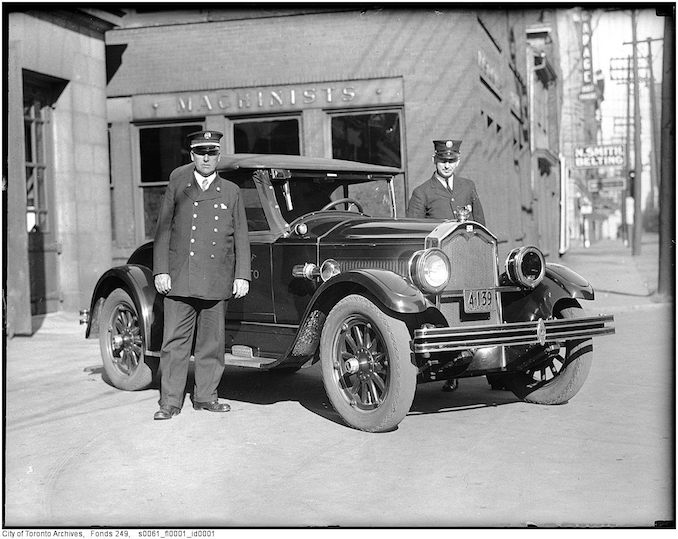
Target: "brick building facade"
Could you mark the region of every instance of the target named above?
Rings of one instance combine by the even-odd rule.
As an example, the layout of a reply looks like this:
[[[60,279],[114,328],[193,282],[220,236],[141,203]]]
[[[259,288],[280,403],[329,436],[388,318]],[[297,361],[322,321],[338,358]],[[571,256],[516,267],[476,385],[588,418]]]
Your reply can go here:
[[[112,75],[107,88],[113,174],[116,252],[121,261],[139,243],[153,234],[154,189],[161,190],[166,177],[145,178],[143,161],[161,145],[176,146],[174,141],[155,142],[152,150],[143,140],[172,138],[154,131],[202,126],[223,131],[226,151],[267,151],[329,157],[361,158],[336,142],[336,123],[349,114],[355,137],[367,137],[365,122],[354,122],[355,118],[390,118],[383,131],[397,127],[398,141],[390,143],[390,153],[379,158],[404,169],[399,197],[402,216],[410,191],[432,174],[432,138],[463,138],[463,158],[459,173],[475,180],[489,225],[501,239],[503,251],[522,243],[540,244],[552,257],[558,254],[558,225],[553,232],[547,222],[559,212],[559,173],[557,149],[546,156],[553,161],[547,198],[539,196],[544,178],[531,154],[530,87],[534,65],[527,30],[540,13],[508,10],[392,9],[364,10],[344,9],[243,11],[217,10],[134,13],[126,16],[124,25],[107,33]],[[243,132],[260,136],[255,124],[279,125],[299,145],[280,149],[271,141],[259,147],[238,141]],[[557,125],[540,149],[557,148]],[[553,114],[559,107],[549,96],[543,113]],[[543,220],[532,207],[538,202]]]

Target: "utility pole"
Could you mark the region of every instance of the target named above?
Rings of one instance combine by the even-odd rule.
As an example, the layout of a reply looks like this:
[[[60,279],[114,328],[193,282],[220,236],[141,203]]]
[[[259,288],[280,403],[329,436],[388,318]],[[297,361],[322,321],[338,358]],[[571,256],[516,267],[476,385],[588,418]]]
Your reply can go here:
[[[625,161],[626,165],[625,170],[626,187],[622,193],[622,207],[623,241],[625,246],[630,245],[631,241],[629,234],[630,229],[629,224],[633,225],[633,221],[628,214],[626,200],[631,191],[631,185],[630,181],[631,176],[630,172],[631,168],[630,152],[631,146],[630,130],[631,122],[630,110],[631,96],[631,68],[632,58],[628,55],[627,62],[627,75],[626,79],[627,95],[626,125],[625,148]]]
[[[637,256],[641,254],[642,234],[642,166],[641,143],[641,129],[639,95],[637,40],[637,10],[633,9],[631,14],[632,16],[632,36],[633,58],[633,76],[634,98],[634,166],[635,174],[634,197],[634,217],[633,234],[632,255]]]
[[[675,103],[674,99],[675,85],[674,64],[675,66],[674,17],[667,14],[665,18],[664,31],[664,49],[662,69],[661,146],[661,160],[659,190],[659,259],[658,294],[671,298],[675,298],[675,242],[675,219],[674,206],[676,170],[675,155]]]
[[[651,120],[652,160],[652,168],[650,196],[648,203],[648,208],[654,208],[655,192],[659,185],[660,167],[660,155],[658,131],[658,121],[656,107],[655,82],[653,68],[652,41],[662,41],[663,38],[652,39],[648,37],[646,41],[648,49],[649,85]]]

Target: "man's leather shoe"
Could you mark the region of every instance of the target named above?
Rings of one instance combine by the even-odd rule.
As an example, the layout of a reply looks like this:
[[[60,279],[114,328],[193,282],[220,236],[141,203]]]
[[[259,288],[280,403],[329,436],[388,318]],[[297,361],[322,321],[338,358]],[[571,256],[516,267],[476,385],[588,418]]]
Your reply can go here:
[[[154,420],[165,420],[170,419],[180,413],[180,408],[173,406],[161,406],[159,410],[154,414]]]
[[[212,402],[199,402],[195,401],[193,404],[194,410],[205,410],[213,412],[228,412],[231,408],[229,404],[224,403],[220,403],[216,400]]]

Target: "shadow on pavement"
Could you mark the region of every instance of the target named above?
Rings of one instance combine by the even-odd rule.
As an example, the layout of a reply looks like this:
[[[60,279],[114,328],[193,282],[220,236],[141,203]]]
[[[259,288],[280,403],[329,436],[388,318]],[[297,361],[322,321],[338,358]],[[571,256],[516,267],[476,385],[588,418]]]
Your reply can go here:
[[[320,364],[311,367],[297,371],[281,370],[261,371],[227,366],[218,388],[218,397],[227,401],[235,401],[259,405],[270,405],[280,402],[297,402],[308,411],[340,425],[345,425],[338,413],[333,408],[323,386]],[[482,377],[464,378],[459,380],[459,389],[451,392],[442,392],[443,381],[417,385],[415,397],[408,416],[461,412],[475,409],[488,408],[521,402],[511,391],[492,390],[483,375]],[[89,376],[100,374],[103,383],[110,388],[116,390],[106,375],[102,365],[93,365],[82,370]],[[194,363],[190,363],[183,406],[190,405],[194,381]],[[159,384],[156,376],[152,386],[142,391],[158,394]]]
[[[345,424],[334,410],[324,390],[319,364],[296,372],[264,371],[245,371],[241,369],[227,368],[218,390],[220,398],[256,404],[273,404],[277,402],[292,401],[297,402],[310,412],[341,425]],[[509,391],[498,391],[492,390],[484,377],[460,380],[460,389],[452,392],[441,391],[442,381],[418,385],[413,404],[408,415],[418,415],[457,412],[473,409],[493,407],[522,401]],[[189,374],[188,388],[192,388],[193,381]]]

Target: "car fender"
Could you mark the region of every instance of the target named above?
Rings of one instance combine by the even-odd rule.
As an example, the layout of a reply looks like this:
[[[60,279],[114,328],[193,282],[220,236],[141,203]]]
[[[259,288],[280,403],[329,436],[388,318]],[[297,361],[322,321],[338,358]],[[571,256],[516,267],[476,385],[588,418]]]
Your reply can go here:
[[[89,338],[92,332],[95,336],[99,331],[99,315],[105,300],[114,289],[121,288],[127,291],[135,303],[142,320],[143,337],[147,350],[159,350],[162,338],[162,323],[153,325],[156,320],[162,320],[163,313],[162,304],[162,296],[156,291],[151,270],[144,266],[130,264],[111,268],[102,275],[95,286],[91,301],[89,322],[86,331],[86,337]]]
[[[286,363],[295,358],[308,358],[315,354],[326,315],[339,300],[352,293],[366,292],[385,308],[403,315],[422,313],[432,306],[420,290],[397,274],[386,270],[366,269],[343,272],[324,283],[318,288],[309,302],[302,317],[297,335],[286,356]]]
[[[538,286],[531,290],[523,290],[519,292],[502,294],[502,308],[504,320],[510,322],[529,321],[541,318],[546,319],[552,316],[558,303],[563,302],[570,304],[579,299],[594,300],[594,291],[590,283],[577,273],[563,265],[547,263],[544,279]]]
[[[343,291],[349,290],[353,292],[357,288],[363,288],[378,300],[383,306],[392,311],[403,314],[411,314],[424,312],[430,305],[423,293],[416,287],[401,276],[391,271],[374,269],[360,269],[340,273],[320,286],[314,295],[309,306],[312,310],[314,304],[323,296],[334,295],[339,288]],[[341,297],[346,296],[348,292],[342,292]]]
[[[552,282],[561,287],[571,298],[576,299],[593,300],[595,294],[592,286],[586,279],[573,270],[565,266],[554,263],[546,263],[545,277],[549,278]]]

